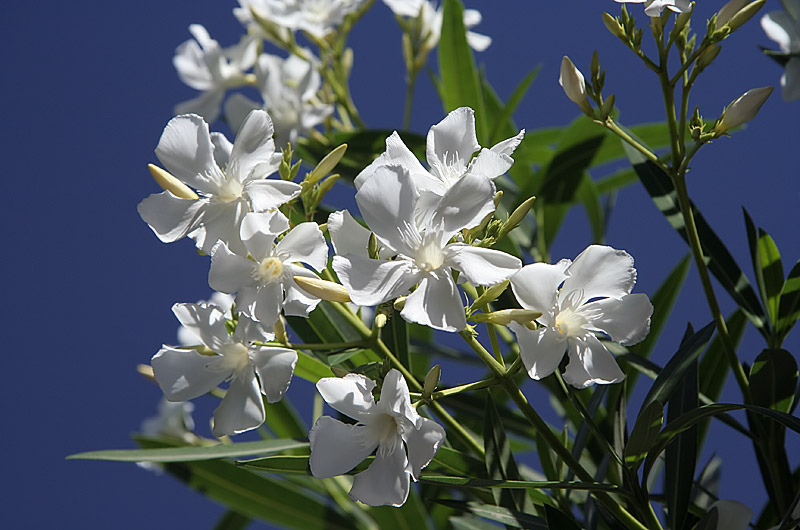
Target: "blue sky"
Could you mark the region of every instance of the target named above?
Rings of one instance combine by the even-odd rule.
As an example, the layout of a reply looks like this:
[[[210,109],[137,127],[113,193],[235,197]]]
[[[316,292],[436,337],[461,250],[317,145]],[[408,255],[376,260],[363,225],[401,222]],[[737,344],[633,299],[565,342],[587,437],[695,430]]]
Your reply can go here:
[[[147,362],[163,342],[174,342],[176,322],[169,309],[174,302],[208,297],[207,259],[197,257],[189,240],[164,246],[136,214],[136,203],[156,189],[145,165],[156,160],[153,150],[175,104],[195,94],[178,80],[171,63],[174,48],[189,37],[188,24],[201,22],[222,45],[234,44],[242,29],[231,13],[234,3],[142,0],[135,3],[77,2],[13,3],[0,19],[3,119],[0,137],[10,192],[0,213],[7,251],[4,314],[11,318],[5,345],[6,371],[2,472],[6,485],[0,522],[7,528],[210,528],[222,509],[176,482],[125,464],[64,461],[65,455],[91,449],[131,447],[130,435],[155,409],[161,392],[134,372],[137,364]],[[530,130],[569,123],[579,113],[557,85],[559,63],[566,53],[585,73],[595,48],[607,70],[606,91],[615,93],[623,122],[628,125],[664,119],[657,82],[602,25],[602,10],[617,14],[620,6],[609,0],[563,0],[559,2],[523,2],[519,0],[467,1],[485,17],[477,31],[493,36],[493,46],[477,56],[500,95],[507,98],[518,81],[537,64],[543,68],[515,117],[519,125]],[[748,129],[707,146],[695,159],[688,183],[693,198],[747,273],[750,269],[741,205],[775,238],[787,269],[800,258],[797,211],[800,194],[800,102],[784,103],[776,91]],[[364,119],[372,128],[401,128],[404,88],[399,31],[389,10],[379,1],[351,35],[356,59],[351,89]],[[608,243],[633,254],[639,273],[638,291],[652,293],[688,249],[637,184],[621,191],[610,225]],[[727,103],[749,88],[778,84],[781,68],[758,51],[758,45],[772,46],[755,20],[724,44],[723,52],[696,89],[695,102],[705,117],[714,119]],[[717,427],[714,451],[726,458],[723,495],[760,507],[763,497],[755,463],[744,442]],[[711,320],[693,271],[654,358],[662,364],[675,349],[687,320],[699,327]],[[411,128],[422,133],[445,116],[429,80],[421,74]],[[555,245],[552,258],[575,257],[592,239],[584,214],[576,210]],[[751,362],[763,346],[754,332],[747,332],[742,358]],[[699,0],[696,26],[723,2]],[[789,434],[790,457],[797,465],[800,443]],[[205,426],[209,409],[200,403],[196,423]],[[794,331],[785,346],[796,354],[800,339]],[[726,312],[733,307],[726,295],[717,289]],[[295,392],[311,392],[311,386],[295,381]],[[740,401],[737,390],[727,389],[726,398]],[[765,12],[779,8],[778,0],[769,0]],[[631,8],[640,21],[646,19],[638,5]],[[533,381],[523,390],[537,396]]]

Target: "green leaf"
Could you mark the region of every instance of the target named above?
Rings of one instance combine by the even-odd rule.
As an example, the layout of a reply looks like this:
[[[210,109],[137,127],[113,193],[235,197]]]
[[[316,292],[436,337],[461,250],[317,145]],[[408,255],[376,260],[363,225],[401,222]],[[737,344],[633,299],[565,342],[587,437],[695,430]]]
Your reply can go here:
[[[586,211],[589,221],[593,236],[593,243],[602,245],[605,241],[605,229],[606,225],[605,212],[600,200],[600,195],[597,186],[588,173],[584,173],[577,191],[576,197],[581,203]]]
[[[419,479],[422,483],[472,488],[527,489],[552,489],[598,491],[621,493],[620,488],[614,485],[589,482],[559,481],[533,481],[477,479],[456,476],[422,475]]]
[[[655,380],[643,403],[642,408],[646,408],[651,401],[658,401],[662,403],[668,402],[673,392],[692,365],[700,355],[703,347],[710,339],[716,326],[712,322],[694,334],[691,325],[687,326],[687,330],[677,352],[670,360]]]
[[[443,14],[440,40],[438,46],[439,70],[441,79],[444,110],[448,112],[463,106],[471,107],[475,112],[476,126],[479,143],[484,144],[488,137],[488,119],[484,116],[483,99],[479,76],[475,64],[473,53],[467,42],[463,16],[463,3],[459,0],[445,0],[443,4]]]
[[[454,516],[449,518],[448,521],[452,526],[453,530],[497,530],[497,526],[494,524],[479,518],[469,515],[462,515],[460,516]]]
[[[213,530],[244,530],[249,525],[252,520],[251,518],[244,516],[232,510],[227,510],[213,528]]]
[[[637,418],[624,450],[624,457],[627,465],[633,469],[636,469],[646,457],[650,448],[658,437],[663,423],[663,406],[658,400],[653,400],[648,403],[647,408],[643,408]]]
[[[502,139],[505,139],[504,136],[509,133],[509,125],[511,129],[510,135],[516,134],[511,117],[519,104],[527,92],[531,84],[537,76],[542,66],[536,66],[525,76],[515,88],[508,100],[495,120],[491,130],[487,144],[493,145]]]
[[[237,462],[237,465],[257,471],[282,474],[295,474],[310,475],[309,459],[309,455],[297,455],[295,456],[274,456],[242,461]]]
[[[643,482],[645,482],[650,471],[664,449],[680,433],[707,418],[738,410],[744,410],[752,412],[773,420],[799,434],[800,434],[800,419],[782,412],[754,405],[720,404],[713,404],[700,407],[667,424],[650,449],[643,470]]]
[[[325,377],[333,377],[334,375],[329,366],[320,360],[303,351],[298,351],[298,361],[294,371],[294,375],[301,378],[314,383]]]
[[[369,510],[369,514],[381,529],[406,530],[422,530],[432,527],[428,515],[427,510],[415,488],[412,488],[406,501],[401,507],[386,506],[374,507]]]
[[[439,470],[457,474],[461,476],[483,476],[485,469],[483,462],[468,454],[449,447],[440,447],[438,452],[429,466],[429,470],[434,471]]]
[[[651,317],[650,330],[645,340],[631,347],[631,351],[644,358],[648,358],[654,347],[669,317],[686,278],[691,262],[691,257],[688,253],[672,270],[650,299],[653,306],[653,313]],[[630,397],[639,374],[635,372],[627,375],[627,395]]]
[[[546,520],[548,525],[549,530],[581,530],[580,526],[569,516],[550,505],[545,505]]]
[[[747,211],[743,209],[752,261],[755,274],[764,305],[767,309],[773,328],[777,328],[777,323],[779,316],[779,309],[780,295],[784,282],[783,268],[779,251],[772,238],[761,228],[757,229]]]
[[[795,324],[800,316],[800,262],[799,260],[791,270],[783,286],[780,297],[777,328],[778,344],[781,344],[784,338]]]
[[[510,446],[491,394],[487,392],[485,413],[484,436],[485,462],[487,474],[490,479],[503,480],[515,480],[521,478]],[[524,493],[502,489],[493,491],[496,504],[511,509],[523,510],[524,506]]]
[[[531,530],[549,530],[545,520],[539,517],[501,507],[478,503],[479,502],[469,502],[440,499],[436,499],[435,502],[465,513],[469,513],[489,520],[496,521],[509,526]]]
[[[389,318],[381,333],[381,338],[386,345],[409,371],[412,371],[412,365],[409,353],[409,339],[406,322],[396,310]]]
[[[793,355],[784,349],[764,349],[755,360],[749,375],[751,393],[753,404],[787,413],[791,410],[798,380],[798,367]]]
[[[742,308],[761,334],[767,339],[770,334],[770,326],[760,302],[752,286],[722,241],[716,234],[694,204],[691,204],[692,211],[704,254],[708,263],[708,268],[738,305]],[[677,193],[668,175],[660,168],[627,144],[623,144],[626,152],[640,180],[658,208],[683,239],[688,241],[686,229],[678,202]]]
[[[147,461],[152,462],[182,462],[226,458],[233,458],[252,455],[275,453],[287,450],[308,447],[308,442],[288,439],[270,440],[224,444],[218,444],[210,446],[195,446],[167,447],[151,449],[109,450],[86,452],[70,455],[66,459],[80,459],[131,462]]]
[[[684,528],[690,503],[698,450],[698,426],[696,425],[680,434],[675,442],[667,446],[665,454],[665,492],[667,499],[667,519],[669,528],[678,529]],[[671,422],[698,407],[698,364],[696,358],[681,377],[680,381],[668,403],[667,423]]]

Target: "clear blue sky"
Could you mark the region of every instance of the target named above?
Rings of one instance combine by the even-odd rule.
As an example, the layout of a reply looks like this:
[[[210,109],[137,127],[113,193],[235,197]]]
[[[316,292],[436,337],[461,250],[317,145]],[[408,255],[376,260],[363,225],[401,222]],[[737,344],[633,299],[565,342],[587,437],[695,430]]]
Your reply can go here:
[[[191,242],[162,245],[136,214],[136,203],[156,189],[145,168],[175,104],[195,94],[178,80],[170,62],[175,47],[189,37],[188,24],[201,22],[222,45],[233,44],[242,30],[230,12],[235,2],[143,1],[115,3],[92,1],[7,4],[0,22],[3,117],[0,135],[8,194],[0,213],[5,244],[4,314],[12,321],[6,324],[4,406],[1,474],[5,482],[0,525],[6,528],[210,528],[222,509],[171,479],[159,477],[128,464],[64,461],[66,454],[92,449],[132,447],[129,435],[155,410],[160,391],[136,374],[135,365],[148,362],[162,342],[174,342],[176,323],[169,309],[174,302],[207,297],[207,260],[194,255]],[[491,48],[477,56],[500,95],[505,97],[533,66],[542,65],[541,72],[515,118],[528,130],[569,123],[578,113],[556,84],[561,56],[567,54],[586,72],[595,47],[608,71],[605,90],[616,93],[624,124],[663,120],[657,82],[602,25],[601,12],[619,13],[619,5],[609,0],[558,1],[472,0],[466,6],[481,9],[485,21],[476,29],[494,38]],[[800,102],[784,103],[776,91],[754,123],[731,139],[719,139],[697,156],[688,182],[692,196],[746,272],[750,273],[741,205],[776,239],[787,269],[800,258],[797,212],[800,199]],[[399,31],[389,10],[379,1],[351,36],[356,57],[352,93],[369,126],[392,129],[401,127],[404,84]],[[638,291],[652,293],[687,249],[638,185],[623,190],[611,220],[608,243],[634,255],[639,273]],[[730,40],[695,94],[704,117],[715,119],[722,107],[749,88],[778,84],[781,68],[761,54],[757,45],[772,45],[755,21]],[[743,464],[730,431],[717,427],[714,451],[726,458],[722,494],[760,507],[763,492],[751,452]],[[687,320],[699,327],[711,320],[693,272],[654,359],[662,364],[675,349]],[[589,243],[592,235],[581,212],[575,212],[554,248],[553,258],[574,257]],[[444,116],[441,106],[423,73],[411,127],[422,134]],[[750,362],[763,346],[751,331],[741,355]],[[722,1],[698,0],[698,26]],[[796,436],[788,435],[791,461],[797,465],[800,445]],[[195,422],[205,428],[209,408],[200,402]],[[785,343],[788,350],[800,352],[800,335],[795,331]],[[310,392],[313,388],[295,379],[294,392]],[[778,0],[770,0],[764,12],[780,8]],[[639,5],[630,7],[640,21],[645,19]],[[740,400],[735,389],[727,389],[728,399]],[[720,289],[726,310],[733,307]],[[524,391],[537,395],[532,381]]]

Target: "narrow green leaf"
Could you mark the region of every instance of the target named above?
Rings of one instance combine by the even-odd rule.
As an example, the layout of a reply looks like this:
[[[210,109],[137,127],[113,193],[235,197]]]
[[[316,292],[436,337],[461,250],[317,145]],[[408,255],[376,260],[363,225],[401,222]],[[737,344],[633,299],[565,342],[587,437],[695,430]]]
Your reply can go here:
[[[756,293],[749,281],[723,243],[693,203],[691,206],[704,254],[708,261],[708,268],[738,305],[742,308],[761,334],[767,339],[770,334],[770,325]],[[658,208],[683,239],[687,241],[687,234],[677,197],[676,191],[668,175],[660,168],[631,147],[624,143],[626,152],[638,176]]]
[[[668,528],[679,529],[683,528],[687,518],[698,453],[698,426],[696,425],[678,436],[676,441],[667,446],[665,454],[665,493],[667,498]],[[684,373],[679,382],[668,403],[667,423],[671,422],[698,407],[698,363],[695,359]]]
[[[653,400],[648,403],[647,407],[642,409],[637,419],[631,432],[624,451],[624,455],[626,463],[630,468],[635,469],[644,461],[650,448],[658,437],[663,423],[663,405],[657,400]]]
[[[374,507],[369,510],[370,517],[377,523],[378,527],[382,529],[403,530],[424,530],[430,528],[431,524],[427,510],[415,488],[411,488],[409,495],[404,504],[400,507],[388,506]]]
[[[471,477],[483,476],[485,469],[483,462],[469,454],[447,447],[440,447],[439,450],[428,468],[429,471],[445,471],[451,473],[456,473],[461,476],[473,476]]]
[[[773,323],[773,327],[777,326],[777,322],[779,315],[779,298],[783,287],[784,279],[783,269],[780,254],[776,245],[772,238],[763,230],[759,229],[758,249],[759,253],[759,262],[764,280],[766,304]]]
[[[269,440],[228,444],[218,444],[210,446],[197,446],[167,447],[150,449],[106,450],[80,453],[68,456],[67,459],[78,459],[101,460],[128,462],[146,461],[151,462],[182,462],[226,458],[234,458],[251,455],[275,453],[287,450],[308,447],[308,442],[288,439]]]
[[[441,499],[437,499],[433,501],[465,513],[470,513],[474,515],[510,526],[518,528],[524,528],[530,530],[549,530],[545,520],[537,516],[516,511],[501,507],[478,503],[479,502],[469,502]]]
[[[411,359],[409,353],[409,340],[406,321],[400,316],[399,312],[393,312],[382,332],[381,337],[386,345],[395,355],[405,367],[412,371]]]
[[[642,408],[646,408],[651,401],[658,401],[662,403],[668,402],[673,392],[685,374],[700,355],[703,347],[710,339],[716,326],[712,322],[694,334],[691,325],[687,326],[687,331],[677,352],[670,360],[655,380],[643,403]]]
[[[498,480],[515,480],[521,478],[510,446],[506,436],[505,431],[490,393],[487,393],[486,400],[484,432],[485,464],[488,478]],[[524,493],[501,489],[493,491],[496,504],[511,509],[523,510],[525,501]]]
[[[779,305],[777,331],[780,344],[791,329],[795,324],[800,316],[800,262],[799,260],[791,270],[784,284],[781,292]]]
[[[497,530],[497,525],[471,515],[461,515],[459,516],[454,516],[449,518],[448,521],[452,526],[453,530]]]
[[[320,360],[303,351],[298,351],[298,361],[294,371],[294,375],[314,383],[325,377],[333,377],[334,375],[329,366]]]
[[[695,525],[692,530],[718,530],[718,523],[719,515],[717,507],[714,507],[701,519]]]
[[[252,520],[250,517],[244,516],[232,510],[227,510],[213,528],[213,530],[244,530],[249,525]]]
[[[798,380],[798,365],[793,355],[784,349],[764,349],[756,358],[749,374],[750,386],[753,404],[787,413],[791,410]]]
[[[476,68],[473,53],[467,42],[463,16],[463,3],[459,0],[445,0],[443,4],[443,14],[440,40],[438,46],[439,70],[441,78],[443,101],[446,113],[464,105],[475,110],[476,126],[479,142],[484,145],[488,137],[487,119],[484,115],[483,100],[478,72]]]
[[[600,200],[600,195],[597,186],[588,173],[584,173],[577,191],[576,197],[581,203],[586,211],[590,224],[593,236],[593,243],[602,245],[605,241],[605,229],[606,225],[605,212]]]
[[[294,456],[274,456],[236,462],[240,467],[252,469],[256,471],[283,474],[301,474],[310,476],[309,455],[298,455]]]
[[[621,489],[614,485],[590,482],[556,481],[539,481],[505,480],[477,479],[455,476],[428,475],[424,474],[419,479],[422,483],[471,488],[514,489],[552,489],[596,491],[623,493]]]
[[[530,86],[537,76],[542,66],[536,66],[525,76],[515,88],[508,100],[495,120],[487,144],[493,145],[505,137],[501,136],[501,132],[505,130],[502,134],[508,134],[508,125],[512,126],[511,135],[516,134],[513,130],[513,125],[511,118],[515,110],[526,94]]]
[[[549,530],[582,530],[578,524],[569,516],[565,514],[553,506],[545,505],[545,509],[546,519]]]

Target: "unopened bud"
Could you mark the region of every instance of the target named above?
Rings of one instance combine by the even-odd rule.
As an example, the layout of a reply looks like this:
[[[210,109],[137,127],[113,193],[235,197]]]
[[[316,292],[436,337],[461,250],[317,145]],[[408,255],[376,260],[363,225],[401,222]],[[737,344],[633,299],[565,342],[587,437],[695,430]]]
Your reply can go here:
[[[490,287],[482,294],[476,298],[470,307],[470,311],[474,310],[494,301],[506,290],[509,284],[509,280],[507,279]]]
[[[343,157],[347,149],[347,144],[342,144],[336,148],[323,158],[311,172],[307,175],[306,180],[312,184],[316,183],[326,175],[330,173]]]
[[[735,14],[748,4],[750,0],[730,0],[717,12],[717,22],[720,27],[732,19]]]
[[[441,372],[441,367],[437,364],[432,367],[426,375],[424,382],[422,396],[423,394],[423,399],[429,399],[431,395],[435,390],[440,380]]]
[[[608,117],[612,112],[614,108],[615,100],[615,95],[611,94],[603,103],[601,110],[601,115],[604,117]]]
[[[734,31],[751,19],[763,6],[766,0],[757,0],[730,14],[730,19],[722,21],[723,14],[723,10],[731,4],[737,1],[735,0],[731,0],[719,13],[717,21],[719,25],[727,24],[731,31]]]
[[[496,209],[498,206],[503,195],[503,191],[497,191],[493,198],[493,202]]]
[[[274,334],[277,341],[283,344],[289,344],[286,328],[285,323],[282,317],[279,317],[273,327]]]
[[[199,199],[198,195],[190,188],[185,184],[165,170],[153,164],[148,164],[148,168],[152,176],[161,188],[172,193],[176,197],[188,199]]]
[[[543,315],[541,312],[523,309],[507,309],[488,313],[479,313],[472,315],[471,319],[477,323],[488,323],[505,326],[512,322],[524,325],[528,325]]]
[[[370,233],[368,241],[368,256],[372,259],[379,259],[379,248],[377,238],[374,233]]]
[[[512,213],[504,224],[500,232],[500,237],[504,236],[513,229],[517,227],[524,219],[531,209],[536,197],[532,196],[518,206]]]
[[[721,50],[721,46],[717,45],[709,49],[705,52],[697,59],[696,68],[697,73],[701,72],[713,62],[719,54]]]
[[[336,302],[350,302],[351,300],[345,287],[339,284],[314,277],[298,276],[294,276],[293,280],[303,291],[315,297],[325,300]]]
[[[735,100],[724,110],[722,115],[714,128],[714,133],[718,136],[730,129],[737,127],[752,120],[757,114],[764,103],[773,91],[773,87],[769,86],[749,90]]]
[[[386,324],[388,320],[387,314],[383,313],[378,313],[375,317],[374,322],[374,326],[379,329],[383,328]]]
[[[569,99],[578,105],[585,114],[592,114],[593,111],[587,97],[584,77],[567,56],[564,56],[562,60],[559,81]]]
[[[609,14],[604,12],[603,15],[603,20],[608,30],[615,36],[623,40],[627,39],[626,38],[624,29],[620,23],[616,18]]]
[[[399,297],[393,302],[393,306],[395,310],[400,311],[402,311],[404,307],[406,299],[406,297]]]

